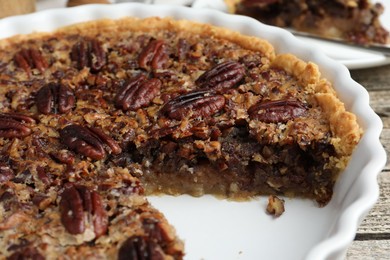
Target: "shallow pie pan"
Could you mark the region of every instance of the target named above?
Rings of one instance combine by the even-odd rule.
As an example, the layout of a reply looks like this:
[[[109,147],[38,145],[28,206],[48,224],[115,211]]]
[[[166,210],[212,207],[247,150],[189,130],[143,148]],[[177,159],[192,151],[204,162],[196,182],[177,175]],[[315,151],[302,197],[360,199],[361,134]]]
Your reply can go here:
[[[379,193],[377,177],[386,162],[386,154],[379,140],[383,123],[370,107],[368,93],[362,86],[352,80],[346,67],[328,58],[319,50],[307,45],[282,29],[264,25],[251,18],[231,15],[216,11],[172,6],[163,6],[136,4],[117,4],[115,5],[93,5],[64,9],[55,9],[28,15],[13,17],[0,20],[0,38],[5,38],[17,34],[24,34],[39,31],[52,31],[59,27],[75,23],[105,18],[119,18],[127,16],[145,17],[154,16],[168,16],[178,19],[186,19],[225,27],[248,35],[252,35],[267,39],[273,44],[278,53],[292,53],[304,60],[317,63],[323,76],[332,82],[340,98],[346,105],[347,109],[355,113],[364,132],[363,137],[352,157],[350,164],[342,175],[335,187],[334,195],[330,203],[325,208],[318,208],[314,202],[300,199],[286,199],[286,212],[279,218],[275,219],[265,213],[267,201],[266,197],[259,197],[247,202],[235,202],[217,199],[210,196],[195,198],[188,196],[173,196],[149,197],[151,203],[161,210],[176,228],[179,235],[186,243],[187,259],[195,260],[236,259],[341,259],[354,237],[359,224],[377,200]]]

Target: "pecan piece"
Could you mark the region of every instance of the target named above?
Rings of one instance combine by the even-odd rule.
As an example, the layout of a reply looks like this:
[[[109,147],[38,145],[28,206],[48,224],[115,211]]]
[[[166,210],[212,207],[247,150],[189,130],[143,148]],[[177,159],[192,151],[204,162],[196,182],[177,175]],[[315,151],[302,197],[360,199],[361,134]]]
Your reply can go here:
[[[139,66],[140,67],[144,69],[148,69],[149,65],[154,70],[163,68],[165,64],[166,64],[168,60],[168,56],[166,52],[166,49],[165,44],[163,40],[157,40],[155,39],[150,41],[148,45],[142,50],[138,58],[138,62]]]
[[[0,113],[0,137],[9,138],[14,138],[14,137],[18,138],[27,136],[31,134],[31,129],[24,124],[27,123],[35,123],[34,119],[28,116],[20,114],[14,113]]]
[[[106,65],[107,61],[106,53],[100,41],[93,39],[88,40],[84,39],[76,43],[72,48],[70,55],[72,61],[76,62],[77,66],[79,70],[83,69],[85,67],[89,67],[92,72],[98,72]]]
[[[245,74],[245,69],[243,65],[235,61],[228,61],[219,64],[215,66],[201,75],[195,82],[200,88],[218,89],[227,88],[231,88],[233,87],[244,78]]]
[[[74,107],[75,101],[75,96],[72,90],[67,86],[63,84],[49,83],[41,88],[36,95],[36,102],[38,111],[43,114],[47,114],[59,112],[60,113],[66,113],[70,111]]]
[[[45,258],[40,254],[36,248],[31,247],[27,247],[15,252],[6,259],[11,260],[18,260],[23,259],[40,260],[44,260]]]
[[[31,70],[34,69],[38,69],[42,74],[48,67],[48,66],[47,62],[40,51],[33,48],[29,48],[31,49],[23,49],[14,55],[14,61],[16,65],[24,70],[27,74],[31,74]]]
[[[85,223],[87,221],[91,221],[93,225],[96,238],[106,233],[108,226],[108,217],[103,204],[102,198],[96,191],[92,190],[85,186],[81,185],[68,184],[61,195],[60,207],[61,217],[61,222],[69,233],[74,234],[80,234],[84,232],[86,228]]]
[[[61,130],[60,133],[61,142],[66,145],[70,149],[76,151],[76,152],[95,160],[99,160],[104,158],[106,154],[105,150],[110,149],[113,154],[119,154],[121,151],[121,149],[115,140],[114,140],[99,129],[95,128],[91,128],[85,127],[78,125],[68,125]],[[105,145],[109,147],[105,149]]]
[[[256,119],[263,122],[268,123],[284,123],[295,118],[302,116],[307,112],[307,106],[303,103],[297,100],[293,99],[288,99],[286,100],[280,100],[260,102],[252,106],[248,109],[248,113],[251,119]]]
[[[201,90],[203,91],[197,91],[184,94],[173,99],[166,103],[160,111],[165,114],[172,119],[181,120],[187,116],[194,117],[202,116],[203,117],[212,116],[223,108],[225,104],[225,99],[223,95],[216,94],[212,92]]]
[[[117,93],[115,100],[115,105],[125,111],[130,110],[136,110],[142,107],[149,105],[152,100],[160,93],[161,84],[162,84],[160,80],[154,78],[149,80],[142,73],[126,83],[120,89]]]
[[[160,260],[164,259],[162,254],[161,249],[157,244],[152,241],[148,240],[144,237],[140,236],[132,236],[125,241],[121,246],[118,253],[118,260],[136,259],[142,260],[140,259],[151,260]]]
[[[14,178],[15,176],[14,172],[11,167],[7,164],[3,162],[0,162],[0,183],[8,181]]]

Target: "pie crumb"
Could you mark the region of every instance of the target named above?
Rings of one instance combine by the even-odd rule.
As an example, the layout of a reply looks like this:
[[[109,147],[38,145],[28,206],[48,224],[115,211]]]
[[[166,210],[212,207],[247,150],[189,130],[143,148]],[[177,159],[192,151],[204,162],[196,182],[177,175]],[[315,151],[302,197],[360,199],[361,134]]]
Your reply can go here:
[[[284,204],[285,200],[281,199],[274,195],[270,195],[268,198],[267,213],[274,216],[274,217],[278,217],[280,216],[284,213],[285,209]]]

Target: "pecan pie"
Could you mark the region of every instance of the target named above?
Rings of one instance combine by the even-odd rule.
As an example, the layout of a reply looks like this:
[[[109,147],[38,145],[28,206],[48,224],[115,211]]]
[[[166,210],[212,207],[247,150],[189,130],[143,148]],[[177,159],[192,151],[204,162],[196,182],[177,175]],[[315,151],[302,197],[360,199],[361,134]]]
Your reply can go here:
[[[176,21],[169,18],[102,20],[70,26],[51,33],[37,33],[0,40],[0,239],[1,243],[0,254],[10,259],[72,259],[181,259],[184,254],[182,243],[164,217],[148,203],[144,195],[160,193],[177,195],[185,193],[197,196],[207,193],[230,198],[243,199],[262,194],[296,196],[315,200],[322,207],[332,198],[333,186],[340,172],[344,169],[362,133],[354,115],[347,111],[328,81],[322,78],[316,65],[305,62],[290,54],[276,55],[269,42],[213,26],[186,21]]]
[[[341,38],[353,42],[361,44],[376,43],[385,44],[389,43],[389,33],[381,24],[379,18],[384,10],[383,6],[379,3],[373,3],[369,0],[225,0],[231,12],[251,16],[267,24],[275,25],[281,27],[289,27],[299,31],[303,31],[331,38]]]

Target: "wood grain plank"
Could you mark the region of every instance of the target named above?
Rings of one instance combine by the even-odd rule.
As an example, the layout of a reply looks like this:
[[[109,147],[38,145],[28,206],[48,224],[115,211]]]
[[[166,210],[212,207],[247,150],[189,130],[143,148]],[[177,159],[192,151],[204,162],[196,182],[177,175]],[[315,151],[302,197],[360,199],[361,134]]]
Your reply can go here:
[[[370,240],[366,241],[354,241],[347,251],[346,259],[349,260],[386,260],[390,259],[390,240]]]
[[[381,66],[383,67],[365,69],[355,70],[351,71],[351,77],[358,82],[368,90],[385,90],[385,89],[389,90],[390,88],[390,65],[386,66]]]
[[[390,239],[390,172],[385,171],[379,174],[378,180],[380,188],[380,194],[379,198],[377,202],[367,216],[363,221],[358,229],[357,233],[357,238],[364,239],[364,234],[378,234],[380,233],[389,235],[388,239]],[[370,236],[374,239],[376,236]],[[380,238],[378,235],[378,239]]]

